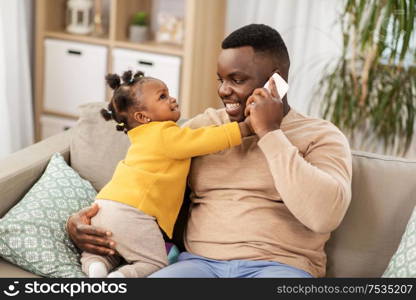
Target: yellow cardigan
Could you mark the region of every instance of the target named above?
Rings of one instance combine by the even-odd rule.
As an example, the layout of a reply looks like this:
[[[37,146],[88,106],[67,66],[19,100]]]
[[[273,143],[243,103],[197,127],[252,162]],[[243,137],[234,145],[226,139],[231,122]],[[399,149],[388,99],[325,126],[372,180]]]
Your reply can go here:
[[[190,166],[191,158],[216,152],[241,144],[241,135],[238,124],[234,122],[219,126],[210,126],[197,129],[181,128],[171,121],[164,122],[152,122],[136,127],[128,132],[131,144],[124,160],[119,162],[110,182],[106,184],[96,197],[98,199],[104,199],[116,201],[135,207],[143,212],[156,218],[159,225],[166,234],[172,238],[173,228],[181,206],[186,185],[186,180]]]

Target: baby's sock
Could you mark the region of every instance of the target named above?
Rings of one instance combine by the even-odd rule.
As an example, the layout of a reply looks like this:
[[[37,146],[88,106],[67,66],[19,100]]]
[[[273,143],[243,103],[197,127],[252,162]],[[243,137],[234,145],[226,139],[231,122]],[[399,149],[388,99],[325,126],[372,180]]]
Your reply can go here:
[[[88,274],[90,278],[103,278],[107,276],[108,272],[106,267],[104,263],[102,262],[94,262],[92,263],[91,263],[88,270],[89,272],[89,274]]]
[[[113,271],[115,272],[110,272],[112,273],[108,274],[107,278],[125,278],[124,274],[119,271]]]

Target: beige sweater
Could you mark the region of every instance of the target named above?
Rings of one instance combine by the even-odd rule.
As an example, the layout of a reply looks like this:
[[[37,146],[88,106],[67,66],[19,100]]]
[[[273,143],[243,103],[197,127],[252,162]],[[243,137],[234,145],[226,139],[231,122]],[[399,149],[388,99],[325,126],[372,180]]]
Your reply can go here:
[[[185,246],[189,252],[212,259],[223,260],[232,260],[236,259],[277,261],[302,269],[317,277],[325,276],[326,258],[324,246],[332,231],[339,225],[345,214],[350,202],[351,196],[352,159],[348,143],[343,134],[330,122],[305,116],[291,109],[282,121],[281,129],[268,133],[259,141],[256,135],[244,139],[241,145],[215,154],[198,157],[192,160],[189,182],[193,192],[191,196],[192,205],[185,235]],[[209,109],[197,116],[184,125],[193,128],[230,122],[224,109],[217,110]]]

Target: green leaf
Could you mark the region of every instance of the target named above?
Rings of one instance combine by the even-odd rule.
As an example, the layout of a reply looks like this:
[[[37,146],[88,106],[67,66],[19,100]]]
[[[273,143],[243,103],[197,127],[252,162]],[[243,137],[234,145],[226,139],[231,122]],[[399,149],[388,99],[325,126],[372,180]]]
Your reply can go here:
[[[319,92],[324,98],[321,103],[321,110],[324,117],[332,121],[351,137],[358,131],[362,132],[365,137],[364,142],[371,146],[373,142],[381,141],[386,151],[404,154],[407,151],[413,138],[416,113],[416,55],[415,46],[410,44],[415,33],[415,17],[416,13],[415,0],[368,0],[346,0],[343,17],[341,21],[343,38],[343,55],[332,72],[323,76],[319,84]],[[359,106],[359,98],[355,94],[358,90],[361,94],[361,84],[354,88],[354,81],[362,82],[361,76],[366,58],[374,44],[378,45],[376,55],[370,67],[367,81],[368,93],[364,108]],[[350,35],[353,31],[356,36],[357,44],[355,61],[351,62],[350,54],[354,45],[350,42]],[[413,58],[413,65],[403,67],[402,62],[407,57]],[[355,74],[352,73],[351,63],[354,63]]]

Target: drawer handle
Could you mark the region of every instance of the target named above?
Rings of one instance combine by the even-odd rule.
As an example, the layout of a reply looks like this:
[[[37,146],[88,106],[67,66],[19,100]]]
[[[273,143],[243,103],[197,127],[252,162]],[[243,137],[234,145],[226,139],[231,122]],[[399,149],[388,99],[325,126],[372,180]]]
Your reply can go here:
[[[138,63],[142,65],[146,65],[153,66],[153,63],[148,61],[139,60]]]
[[[67,50],[68,54],[78,55],[82,55],[82,52],[81,51],[73,50],[68,50],[68,52]]]

